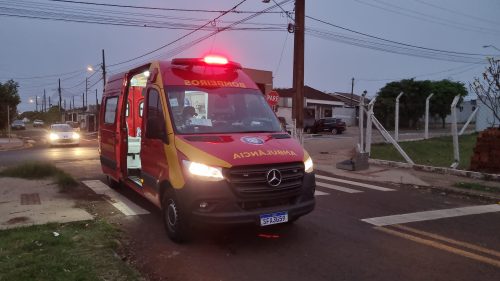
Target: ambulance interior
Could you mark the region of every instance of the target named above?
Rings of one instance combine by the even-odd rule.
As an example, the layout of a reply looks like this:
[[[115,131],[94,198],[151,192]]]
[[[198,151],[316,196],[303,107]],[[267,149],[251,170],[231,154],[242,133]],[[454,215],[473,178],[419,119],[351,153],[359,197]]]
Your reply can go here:
[[[125,115],[126,115],[126,122],[128,135],[127,162],[127,170],[129,178],[140,185],[142,185],[140,179],[141,161],[140,157],[141,141],[141,131],[143,119],[145,94],[144,92],[149,74],[148,70],[133,76],[130,81],[129,85]]]

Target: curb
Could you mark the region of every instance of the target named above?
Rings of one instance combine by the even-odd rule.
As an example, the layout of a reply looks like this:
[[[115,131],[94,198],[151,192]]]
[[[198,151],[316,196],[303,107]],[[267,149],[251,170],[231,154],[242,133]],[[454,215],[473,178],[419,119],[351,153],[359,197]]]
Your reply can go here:
[[[1,148],[0,146],[0,152],[5,151],[13,151],[25,149],[33,147],[33,144],[28,142],[23,141],[23,144],[20,146],[15,147],[11,148]]]
[[[393,167],[406,168],[413,169],[419,171],[431,172],[441,174],[458,176],[476,179],[500,182],[500,174],[493,174],[485,173],[463,170],[459,170],[450,168],[430,166],[417,164],[412,165],[407,163],[386,160],[376,159],[369,159],[369,163],[373,164],[382,165]]]
[[[425,186],[413,184],[403,184],[406,188],[418,187],[418,189],[425,189],[434,192],[443,192],[448,194],[452,194],[477,198],[483,200],[487,200],[493,202],[500,202],[500,194],[484,192],[474,191],[454,187],[436,186],[432,185],[428,186]],[[331,176],[343,178],[356,181],[363,182],[367,180],[361,180],[357,178],[353,177],[343,176],[339,176],[329,171],[323,170],[317,169]],[[411,165],[405,163],[390,161],[381,160],[379,161],[390,162],[392,163],[384,163],[388,166],[395,167],[411,167]],[[394,184],[399,184],[395,182],[385,181],[384,183],[389,185]],[[399,166],[393,164],[403,164]],[[377,158],[372,160],[378,160]],[[380,164],[378,163],[372,163],[375,164]]]

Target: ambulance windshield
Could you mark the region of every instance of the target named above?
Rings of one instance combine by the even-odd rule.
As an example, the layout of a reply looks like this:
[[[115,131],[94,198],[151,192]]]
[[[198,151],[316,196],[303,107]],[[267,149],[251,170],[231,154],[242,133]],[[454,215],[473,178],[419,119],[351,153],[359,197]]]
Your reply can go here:
[[[253,89],[223,88],[216,88],[212,89],[180,86],[171,86],[166,88],[169,107],[177,132],[183,134],[226,133],[267,132],[278,132],[282,130],[279,121],[268,104],[260,91]]]

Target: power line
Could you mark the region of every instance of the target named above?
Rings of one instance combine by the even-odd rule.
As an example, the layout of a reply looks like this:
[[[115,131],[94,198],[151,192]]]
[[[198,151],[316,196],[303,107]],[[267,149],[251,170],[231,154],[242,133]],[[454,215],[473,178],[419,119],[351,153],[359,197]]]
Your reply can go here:
[[[357,79],[358,81],[371,82],[396,81],[398,81],[404,79],[408,79],[408,77],[416,78],[418,77],[433,76],[437,74],[439,74],[451,72],[460,69],[461,71],[457,73],[452,73],[455,74],[460,74],[478,67],[483,65],[473,64],[466,64],[458,67],[455,67],[447,69],[440,71],[422,74],[416,75],[409,75],[405,77],[393,78],[374,79],[368,78],[359,78]]]
[[[232,8],[227,11],[226,11],[212,20],[208,22],[196,29],[174,40],[155,49],[147,52],[146,53],[127,60],[109,65],[109,67],[111,67],[119,65],[136,60],[158,51],[171,45],[181,40],[198,31],[204,27],[210,24],[211,22],[216,20],[227,14],[230,11],[235,9],[246,1],[247,0],[243,0],[240,2]]]
[[[199,38],[191,41],[172,50],[167,53],[167,57],[173,56],[180,53],[205,40],[221,32],[229,30],[240,24],[256,17],[260,15],[277,7],[277,4],[267,8],[228,25],[224,27],[218,28],[217,30]],[[151,54],[174,44],[190,35],[196,31],[192,31],[174,40],[159,47],[144,54],[128,60],[113,64],[110,66],[115,66],[127,63],[133,61]],[[279,3],[282,5],[291,1],[292,0],[285,0]],[[217,17],[216,19],[224,15],[224,14]],[[208,21],[205,25],[210,24]]]
[[[60,0],[49,0],[47,1],[58,2],[87,5],[101,6],[112,7],[127,8],[138,9],[153,10],[168,11],[191,12],[219,13],[227,13],[227,11],[219,10],[195,9],[168,8],[155,7],[141,6],[128,5],[110,4],[91,2],[78,1]],[[230,11],[231,13],[250,14],[256,13],[256,11],[249,11],[237,10],[235,9]],[[269,11],[268,13],[282,13],[280,12],[275,12]]]
[[[500,22],[494,21],[479,17],[464,13],[441,6],[435,4],[420,0],[413,0],[424,5],[430,6],[430,7],[449,12],[450,13],[457,14],[461,16],[463,16],[485,22],[491,24],[500,25]]]
[[[380,37],[357,31],[352,29],[341,26],[319,19],[309,16],[306,15],[306,18],[328,25],[347,31],[368,37],[395,44],[402,45],[402,46],[411,47],[419,49],[431,51],[444,53],[448,53],[460,55],[477,56],[483,56],[481,57],[490,56],[492,55],[487,54],[472,53],[452,51],[425,47],[410,44],[396,41],[387,39]]]
[[[376,5],[372,2],[366,2],[362,0],[354,0],[357,2],[364,5],[383,10],[397,14],[424,21],[425,22],[430,22],[450,27],[461,30],[461,31],[465,30],[477,32],[482,32],[490,34],[500,34],[500,31],[482,27],[472,26],[465,25],[460,22],[457,22],[439,17],[437,17],[416,11],[403,7],[378,0],[373,1],[383,6]]]

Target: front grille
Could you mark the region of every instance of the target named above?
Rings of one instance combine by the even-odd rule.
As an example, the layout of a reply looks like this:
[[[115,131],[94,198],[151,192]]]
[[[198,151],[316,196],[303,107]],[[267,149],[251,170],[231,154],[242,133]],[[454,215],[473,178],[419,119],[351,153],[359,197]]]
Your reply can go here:
[[[243,166],[235,167],[225,170],[225,176],[236,193],[242,197],[254,197],[270,195],[295,195],[302,185],[304,173],[304,164],[300,162],[298,163],[285,163],[265,165]],[[274,187],[268,184],[267,177],[268,172],[273,169],[276,169],[281,173],[282,179],[281,183],[277,186]]]

